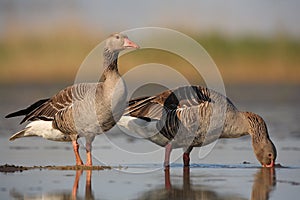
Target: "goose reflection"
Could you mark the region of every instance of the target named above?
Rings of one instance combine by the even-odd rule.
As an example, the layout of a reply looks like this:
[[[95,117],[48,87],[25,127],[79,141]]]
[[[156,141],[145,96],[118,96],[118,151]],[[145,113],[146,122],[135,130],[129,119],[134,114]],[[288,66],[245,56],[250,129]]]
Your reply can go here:
[[[268,200],[269,198],[269,194],[275,187],[276,183],[276,179],[275,168],[262,168],[255,174],[254,183],[252,189],[251,199],[254,200]]]
[[[42,199],[45,200],[63,200],[67,199],[74,200],[80,199],[91,200],[95,199],[92,191],[91,180],[92,174],[92,170],[86,170],[86,175],[85,192],[85,196],[83,197],[79,197],[77,193],[79,184],[80,178],[83,172],[83,170],[77,170],[74,182],[72,189],[72,191],[56,191],[43,194],[33,195],[31,195],[23,194],[15,190],[11,190],[10,194],[13,199],[32,200]]]
[[[190,167],[183,167],[183,185],[179,186],[176,184],[172,185],[170,177],[170,168],[166,167],[164,173],[165,177],[164,178],[165,182],[163,187],[159,185],[155,188],[149,191],[144,192],[137,199],[141,200],[146,199],[148,200],[153,199],[153,200],[158,199],[162,200],[165,199],[190,199],[213,200],[240,200],[249,199],[243,197],[240,195],[233,192],[232,193],[222,194],[218,192],[218,189],[208,185],[193,185],[191,181],[190,174]],[[91,180],[92,182],[92,170],[88,170],[84,171],[86,173],[85,194],[83,198],[78,195],[78,187],[83,171],[81,170],[77,170],[75,178],[74,183],[72,187],[69,191],[55,191],[43,194],[33,195],[20,193],[15,190],[11,190],[10,194],[13,199],[23,199],[27,200],[40,199],[49,199],[53,200],[64,199],[70,199],[74,200],[79,199],[87,199],[91,200],[95,199],[92,189]],[[254,182],[252,188],[251,200],[268,200],[270,194],[274,189],[276,182],[275,168],[262,168],[258,169],[254,176]]]
[[[170,171],[168,167],[165,170],[165,187],[148,191],[142,194],[138,199],[148,199],[146,200],[154,199],[152,200],[159,199],[161,200],[166,199],[190,199],[213,200],[243,200],[249,198],[244,198],[239,195],[234,193],[225,195],[223,194],[218,194],[217,190],[215,190],[211,187],[206,185],[202,185],[192,186],[190,178],[190,171],[189,167],[184,167],[183,174],[183,184],[181,187],[177,186],[173,186],[170,179]],[[251,199],[260,200],[268,200],[269,194],[272,190],[276,182],[275,173],[275,169],[262,168],[255,174],[254,183],[252,189],[252,194]]]

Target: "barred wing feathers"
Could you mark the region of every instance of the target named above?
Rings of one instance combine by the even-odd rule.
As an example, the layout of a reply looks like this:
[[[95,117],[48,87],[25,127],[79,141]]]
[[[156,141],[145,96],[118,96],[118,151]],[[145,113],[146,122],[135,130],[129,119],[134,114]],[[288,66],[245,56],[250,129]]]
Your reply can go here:
[[[6,116],[7,118],[12,117],[18,116],[25,115],[24,119],[20,122],[22,123],[28,121],[33,121],[38,119],[47,120],[54,120],[55,115],[59,112],[65,109],[66,109],[72,105],[74,101],[82,101],[90,88],[95,87],[100,84],[94,83],[83,83],[79,84],[76,84],[68,87],[62,90],[52,97],[53,98],[40,100],[36,102],[27,108],[10,114]]]

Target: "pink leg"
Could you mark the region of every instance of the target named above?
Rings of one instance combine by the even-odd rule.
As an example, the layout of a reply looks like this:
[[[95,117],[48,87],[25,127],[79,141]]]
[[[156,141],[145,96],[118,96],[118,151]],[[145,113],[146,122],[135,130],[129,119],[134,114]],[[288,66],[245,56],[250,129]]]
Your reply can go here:
[[[169,167],[170,165],[170,156],[172,149],[172,145],[173,144],[169,143],[165,146],[165,154],[164,167]]]
[[[92,149],[91,142],[86,142],[86,154],[87,158],[85,159],[87,159],[86,164],[86,166],[92,166],[92,156],[91,151]]]
[[[190,152],[192,151],[192,147],[190,147],[184,152],[183,156],[183,160],[184,166],[189,166],[190,160]]]
[[[190,159],[189,154],[191,153],[186,153],[186,151],[183,155],[183,162],[185,167],[188,166],[189,166]]]
[[[92,166],[92,159],[91,152],[87,152],[86,155],[87,155],[87,159],[86,166]]]
[[[78,152],[79,148],[79,145],[75,139],[74,141],[72,141],[73,148],[75,156],[76,161],[76,165],[83,165],[83,163],[80,157],[79,150]]]
[[[84,165],[88,166],[92,166],[93,165],[92,156],[92,144],[89,142],[87,142],[86,145],[86,164]]]

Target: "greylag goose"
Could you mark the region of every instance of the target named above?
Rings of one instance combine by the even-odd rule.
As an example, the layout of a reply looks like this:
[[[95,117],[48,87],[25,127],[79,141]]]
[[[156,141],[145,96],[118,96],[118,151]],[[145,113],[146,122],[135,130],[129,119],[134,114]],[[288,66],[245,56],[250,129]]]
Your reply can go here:
[[[103,75],[104,81],[96,83],[81,83],[70,86],[62,90],[52,97],[48,99],[40,100],[25,109],[7,115],[6,118],[25,115],[25,118],[20,122],[31,121],[24,129],[10,137],[10,141],[21,137],[38,136],[51,140],[58,141],[72,141],[74,151],[76,160],[76,165],[83,165],[78,151],[79,145],[77,141],[78,137],[85,137],[86,141],[86,151],[87,157],[86,166],[92,166],[91,145],[96,135],[100,134],[107,131],[113,127],[123,114],[127,94],[126,87],[118,71],[118,56],[120,51],[131,48],[139,48],[137,44],[128,39],[126,35],[117,33],[110,36],[106,41],[103,54],[104,58],[103,66],[104,70]]]
[[[199,86],[186,86],[171,90],[167,90],[155,96],[145,97],[130,100],[129,105],[121,119],[117,124],[151,141],[160,146],[165,147],[165,155],[164,166],[169,166],[170,153],[173,148],[184,148],[183,161],[185,166],[189,166],[190,157],[190,153],[194,147],[198,147],[206,145],[214,141],[219,138],[237,138],[249,134],[252,138],[252,145],[256,156],[260,163],[265,167],[273,167],[276,157],[276,149],[269,136],[266,124],[260,116],[254,113],[248,112],[242,112],[238,110],[228,98],[212,90]],[[223,124],[222,122],[222,108],[225,108],[223,113]]]

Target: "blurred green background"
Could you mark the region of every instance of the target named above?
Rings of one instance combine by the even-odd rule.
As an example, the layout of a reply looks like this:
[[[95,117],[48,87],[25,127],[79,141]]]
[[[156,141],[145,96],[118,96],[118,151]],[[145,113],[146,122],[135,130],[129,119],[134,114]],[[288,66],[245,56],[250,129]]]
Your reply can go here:
[[[157,26],[169,28],[179,31],[195,39],[205,48],[217,65],[226,84],[253,84],[300,84],[300,23],[298,22],[300,5],[299,1],[292,0],[282,1],[239,1],[235,0],[221,1],[166,1],[162,2],[158,0],[148,1],[139,1],[135,0],[129,1],[65,1],[1,0],[0,5],[0,84],[45,83],[72,83],[83,60],[95,46],[113,32],[118,32],[133,28],[149,26]],[[120,60],[123,64],[121,73],[128,71],[133,64]]]

